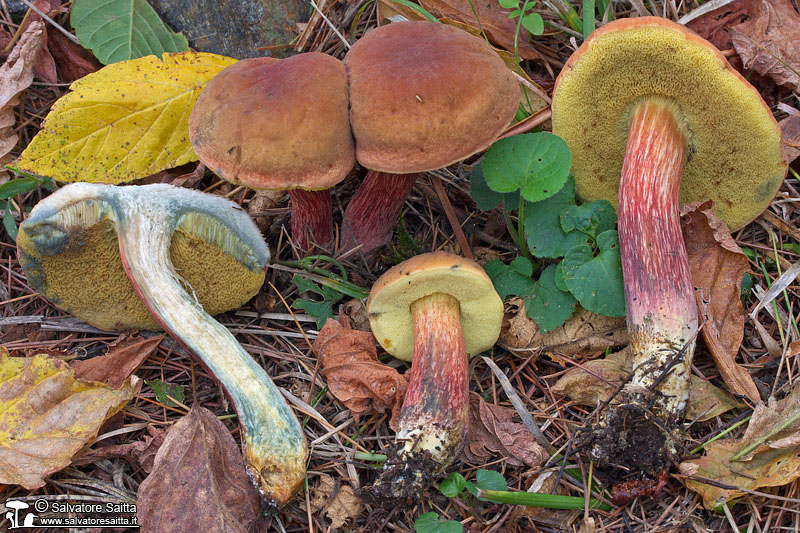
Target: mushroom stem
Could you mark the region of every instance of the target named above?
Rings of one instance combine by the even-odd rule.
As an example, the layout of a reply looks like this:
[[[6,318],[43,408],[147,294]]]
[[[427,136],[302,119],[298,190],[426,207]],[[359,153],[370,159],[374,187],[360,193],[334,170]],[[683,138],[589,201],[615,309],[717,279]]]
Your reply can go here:
[[[308,251],[313,244],[323,246],[330,244],[333,240],[332,205],[329,189],[321,190],[292,189],[288,191],[292,204],[291,225],[293,237],[300,248]]]
[[[683,412],[688,396],[689,374],[698,324],[696,305],[688,258],[680,227],[679,208],[679,190],[684,167],[687,139],[678,106],[661,99],[648,99],[635,106],[632,115],[620,181],[618,214],[621,256],[626,298],[627,322],[633,354],[634,368],[633,384],[649,390],[656,386],[655,410],[664,421],[675,422]],[[666,376],[657,383],[666,370]]]
[[[375,490],[381,491],[381,484],[389,489],[388,494],[382,493],[383,497],[416,497],[457,458],[463,447],[468,425],[468,357],[461,325],[459,302],[449,294],[437,293],[416,300],[411,306],[414,331],[414,355],[408,386],[399,418],[396,441],[403,446],[398,453],[399,465],[392,465],[376,484]]]
[[[342,250],[348,250],[362,243],[362,253],[368,253],[389,241],[404,203],[414,184],[418,174],[393,174],[370,170],[359,188],[349,202],[344,214],[346,227],[342,231]]]

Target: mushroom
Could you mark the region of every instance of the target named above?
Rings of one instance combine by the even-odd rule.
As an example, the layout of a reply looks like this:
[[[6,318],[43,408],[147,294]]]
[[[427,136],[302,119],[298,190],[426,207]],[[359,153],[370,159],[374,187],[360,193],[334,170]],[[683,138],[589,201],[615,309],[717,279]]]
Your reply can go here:
[[[359,163],[370,170],[345,210],[346,227],[342,229],[343,250],[362,244],[362,252],[368,252],[388,241],[399,216],[403,204],[419,173],[443,168],[483,150],[492,144],[513,119],[520,100],[520,92],[517,82],[504,62],[484,40],[452,26],[428,21],[392,23],[372,30],[355,43],[344,58],[349,78],[350,120],[356,143],[356,156]]]
[[[696,301],[678,214],[679,202],[713,199],[715,212],[735,231],[756,217],[770,204],[788,169],[781,155],[781,133],[770,111],[757,92],[710,43],[678,24],[654,16],[614,21],[595,31],[570,58],[556,81],[552,104],[553,132],[563,138],[571,148],[577,195],[583,200],[605,199],[617,205],[628,324],[634,361],[633,378],[623,391],[618,405],[609,409],[591,436],[591,457],[624,478],[654,479],[667,468],[676,446],[671,434],[687,403],[690,367],[698,328]]]
[[[406,394],[397,425],[398,463],[389,465],[370,492],[376,500],[413,497],[418,495],[455,460],[462,448],[468,422],[468,355],[474,355],[492,347],[498,338],[503,314],[503,304],[485,271],[474,261],[446,252],[434,252],[416,256],[397,265],[386,272],[375,282],[366,304],[371,328],[377,340],[387,352],[403,360],[413,360]]]
[[[266,57],[242,60],[224,69],[204,87],[189,117],[189,137],[199,160],[223,179],[257,189],[288,190],[292,203],[292,234],[299,247],[307,251],[312,244],[326,245],[333,240],[331,199],[328,189],[343,180],[355,164],[354,143],[350,129],[348,111],[347,74],[342,61],[321,53],[302,53],[282,60]]]
[[[157,322],[189,349],[224,386],[239,415],[243,436],[243,449],[248,472],[267,500],[283,504],[300,486],[305,478],[306,442],[298,420],[262,367],[246,352],[229,331],[204,311],[204,302],[244,302],[260,289],[270,252],[251,219],[235,204],[220,197],[167,185],[119,186],[78,183],[66,186],[37,204],[21,225],[18,240],[22,265],[31,284],[66,310],[96,326],[117,329],[147,325],[129,294],[134,291]]]

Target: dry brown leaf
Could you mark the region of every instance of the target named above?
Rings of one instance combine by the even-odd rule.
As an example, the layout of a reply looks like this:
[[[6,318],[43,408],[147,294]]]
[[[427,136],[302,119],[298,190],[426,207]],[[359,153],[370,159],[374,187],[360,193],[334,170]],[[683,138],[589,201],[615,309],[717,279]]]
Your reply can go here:
[[[137,517],[143,531],[203,533],[247,533],[260,516],[260,498],[246,471],[241,453],[232,436],[223,423],[209,410],[196,406],[170,429],[156,456],[153,471],[141,484],[138,491]]]
[[[767,448],[779,449],[784,448],[800,449],[800,387],[796,386],[788,396],[782,400],[778,401],[771,397],[766,405],[762,402],[757,403],[745,433],[742,438],[742,449],[737,451],[739,460],[750,460],[754,454]]]
[[[743,443],[741,439],[719,440],[706,446],[706,455],[680,464],[679,469],[682,474],[710,480],[714,482],[748,490],[784,485],[800,477],[800,452],[797,448],[787,449],[771,449],[758,453],[749,461],[731,461],[730,459]],[[733,488],[722,488],[687,478],[686,483],[687,487],[701,495],[703,499],[703,505],[708,509],[713,509],[724,502],[728,502],[747,493]]]
[[[106,354],[86,360],[74,360],[70,364],[75,371],[76,377],[84,380],[100,382],[116,389],[126,382],[131,374],[135,371],[150,354],[154,352],[164,337],[160,336],[145,338],[138,336],[130,336],[123,334],[109,346]]]
[[[323,509],[331,522],[330,527],[334,529],[342,528],[349,521],[354,523],[363,508],[363,504],[361,499],[350,485],[340,483],[327,474],[320,474],[320,484],[314,489],[310,503],[313,513]]]
[[[527,316],[524,302],[521,298],[513,297],[506,300],[504,317],[498,345],[509,350],[529,350],[541,348],[545,352],[552,352],[562,356],[579,356],[586,358],[603,353],[607,348],[628,344],[629,340],[624,317],[607,317],[598,315],[581,308],[563,325],[550,332],[541,335],[537,324]]]
[[[800,113],[798,113],[782,119],[779,124],[782,132],[782,140],[785,152],[784,155],[787,163],[792,163],[796,158],[800,156]]]
[[[0,483],[17,484],[31,490],[45,485],[44,478],[70,464],[72,457],[94,438],[104,422],[124,406],[138,391],[141,382],[135,377],[118,391],[101,384],[77,380],[72,369],[64,362],[41,354],[30,358],[10,357],[7,350],[0,348]]]
[[[762,75],[769,76],[779,85],[786,85],[795,90],[800,90],[800,15],[795,9],[790,0],[761,0],[753,11],[750,19],[743,23],[730,28],[732,43],[743,62],[745,68],[752,69]]]
[[[485,403],[478,394],[470,393],[469,430],[464,450],[464,455],[469,463],[484,464],[493,457],[503,456],[508,464],[519,466],[526,465],[534,468],[542,465],[550,456],[547,452],[536,440],[524,424],[511,421],[516,412],[514,409]]]
[[[44,24],[40,22],[32,22],[20,37],[6,61],[0,68],[0,165],[4,165],[10,162],[8,155],[15,146],[19,137],[12,131],[15,123],[14,106],[18,104],[18,97],[19,93],[29,87],[33,80],[33,69],[36,58],[43,46],[44,32]],[[0,179],[8,173],[0,166]]]
[[[421,0],[421,5],[437,17],[445,17],[474,28],[479,32],[481,27],[492,43],[508,51],[514,52],[514,42],[518,19],[509,19],[508,15],[512,10],[502,8],[497,1],[468,2],[464,0]],[[541,59],[541,55],[536,51],[530,43],[530,35],[524,28],[520,28],[518,43],[518,55],[524,59]]]
[[[102,66],[91,53],[79,45],[74,43],[58,31],[51,31],[47,37],[47,45],[50,53],[56,62],[59,75],[61,80],[67,83],[71,83],[89,74],[98,70]]]
[[[700,318],[703,323],[701,333],[723,379],[733,394],[746,396],[756,403],[761,399],[758,389],[746,369],[735,362],[744,335],[744,312],[740,297],[741,284],[745,273],[749,272],[749,261],[736,244],[724,222],[712,214],[711,201],[687,204],[681,207],[681,222]]]
[[[344,325],[329,318],[314,342],[314,349],[318,356],[322,373],[332,394],[348,408],[356,419],[361,414],[371,409],[382,411],[388,409],[392,411],[392,421],[396,420],[401,407],[408,382],[394,369],[378,362],[374,336],[369,332],[358,331],[349,328],[349,323]],[[347,322],[346,316],[341,315],[340,320]]]
[[[625,348],[602,359],[587,362],[566,372],[552,387],[553,392],[568,397],[580,405],[595,406],[607,400],[615,391],[632,370],[632,357],[630,347]],[[697,376],[690,376],[689,399],[687,405],[686,418],[692,420],[696,419],[702,421],[711,419],[729,410],[743,405],[722,390]]]
[[[138,463],[147,474],[152,471],[155,457],[167,434],[166,430],[152,426],[147,426],[148,435],[144,436],[144,439],[123,444],[104,446],[84,453],[80,457],[73,461],[73,465],[80,465],[89,464],[97,461],[103,459],[123,457],[131,463]]]

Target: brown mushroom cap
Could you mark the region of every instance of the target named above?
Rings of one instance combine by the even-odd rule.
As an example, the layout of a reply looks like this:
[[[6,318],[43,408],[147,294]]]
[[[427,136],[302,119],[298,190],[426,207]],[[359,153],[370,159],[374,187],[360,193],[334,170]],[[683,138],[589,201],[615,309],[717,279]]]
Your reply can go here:
[[[782,156],[781,133],[773,115],[756,90],[730,65],[714,46],[681,25],[656,17],[642,17],[612,22],[595,31],[571,57],[557,79],[552,102],[553,132],[564,139],[572,150],[572,171],[576,178],[576,193],[583,201],[604,199],[616,205],[617,191],[626,143],[630,108],[649,95],[675,101],[688,134],[687,158],[680,193],[681,203],[710,199],[714,200],[714,210],[733,231],[753,220],[768,206],[786,176],[787,166]]]
[[[354,143],[349,125],[347,79],[344,64],[339,60],[321,53],[304,53],[280,60],[272,58],[244,59],[224,69],[207,84],[198,98],[189,120],[189,135],[198,158],[210,169],[226,180],[259,189],[278,190],[296,188],[315,190],[327,189],[344,179],[355,163]]]
[[[359,163],[370,169],[390,173],[411,173],[429,171],[450,165],[488,147],[511,121],[519,104],[520,94],[518,84],[503,61],[484,40],[452,26],[426,21],[394,23],[372,30],[354,44],[344,59],[350,79],[350,115]]]
[[[367,302],[367,310],[372,331],[379,342],[387,352],[398,358],[409,361],[413,358],[414,334],[411,304],[420,298],[437,293],[449,294],[459,302],[462,329],[464,334],[467,354],[473,355],[488,349],[494,345],[498,338],[503,315],[503,304],[486,272],[474,261],[449,253],[440,251],[418,255],[395,266],[382,275],[374,284]]]

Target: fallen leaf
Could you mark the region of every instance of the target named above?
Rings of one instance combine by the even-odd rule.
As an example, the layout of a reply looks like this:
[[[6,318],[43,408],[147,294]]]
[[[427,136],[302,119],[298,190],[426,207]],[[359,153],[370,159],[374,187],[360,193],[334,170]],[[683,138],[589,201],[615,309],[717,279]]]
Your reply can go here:
[[[568,397],[580,405],[595,406],[607,400],[632,371],[632,359],[630,347],[609,355],[602,359],[590,361],[567,371],[552,387],[553,392]],[[690,379],[689,396],[685,417],[690,420],[706,421],[732,409],[743,405],[728,394],[700,377],[692,375]]]
[[[474,28],[479,32],[481,28],[492,43],[508,51],[513,52],[518,18],[510,19],[508,15],[512,10],[503,8],[496,0],[475,2],[467,2],[463,0],[421,0],[420,4],[437,17],[445,17]],[[530,35],[525,28],[520,27],[519,36],[517,44],[518,55],[524,59],[542,60],[541,56],[530,43]]]
[[[92,381],[101,382],[115,389],[119,388],[150,354],[154,352],[164,336],[157,336],[146,338],[124,334],[110,345],[106,354],[86,360],[75,360],[70,363],[75,372],[77,378]]]
[[[230,58],[207,53],[185,52],[176,54],[165,54],[162,59],[152,56],[111,64],[73,83],[70,92],[55,102],[39,132],[21,155],[17,163],[22,170],[62,181],[79,181],[121,183],[144,177],[164,169],[181,165],[196,159],[188,137],[188,117],[196,99],[206,82],[225,67],[236,61]]]
[[[71,83],[83,77],[100,69],[102,66],[94,57],[90,52],[70,40],[60,32],[55,31],[48,33],[47,43],[48,49],[56,62],[60,80],[64,82]]]
[[[43,46],[40,52],[37,56],[34,68],[34,73],[36,78],[46,83],[56,84],[58,80],[56,65],[53,57],[49,51],[47,45],[49,38],[48,28],[44,25],[43,38]],[[33,0],[33,6],[39,10],[52,18],[56,16],[61,12],[66,12],[67,8],[62,8],[60,0]],[[37,21],[44,23],[44,19],[35,11],[32,8],[25,19],[31,23]],[[27,24],[23,24],[23,29],[27,29]],[[58,33],[57,29],[52,31]]]
[[[499,455],[505,458],[508,464],[519,466],[526,465],[535,468],[541,466],[550,456],[547,452],[536,440],[524,424],[511,421],[517,412],[513,409],[486,403],[477,393],[470,393],[469,429],[463,454],[469,462],[475,464],[483,464]]]
[[[152,472],[155,457],[167,434],[166,430],[148,425],[147,430],[149,434],[144,436],[143,440],[139,440],[122,444],[104,446],[88,451],[72,462],[73,466],[90,464],[102,459],[122,457],[132,463],[138,463],[146,473]]]
[[[767,448],[779,449],[784,448],[800,448],[800,387],[796,386],[787,397],[777,402],[772,396],[766,405],[762,402],[757,403],[745,433],[741,439],[744,443],[734,456],[735,460],[750,460],[754,454]]]
[[[703,324],[701,334],[725,383],[734,394],[746,396],[754,402],[760,401],[760,395],[752,378],[745,368],[735,362],[744,334],[744,312],[740,297],[741,286],[744,275],[750,270],[748,260],[735,242],[724,222],[713,214],[710,201],[687,204],[681,207],[681,224],[694,286],[699,315]]]
[[[310,504],[313,512],[317,512],[322,509],[331,521],[330,527],[334,529],[342,528],[348,521],[354,522],[360,513],[363,507],[362,501],[351,486],[340,482],[325,474],[320,474],[320,484],[313,490]]]
[[[800,477],[800,452],[797,448],[787,449],[771,449],[755,454],[749,462],[731,461],[731,457],[742,445],[742,439],[717,440],[705,447],[706,455],[680,464],[679,469],[682,474],[727,485],[730,489],[703,483],[696,479],[686,479],[687,488],[702,495],[704,508],[711,509],[746,494],[745,490],[756,490],[760,488],[784,485]]]
[[[786,85],[796,91],[800,89],[800,15],[795,9],[790,0],[761,0],[752,14],[752,18],[743,23],[730,28],[732,43],[743,62],[745,68],[752,69],[762,75],[769,76],[779,85]]]
[[[792,163],[796,158],[800,156],[800,113],[798,113],[782,119],[779,124],[782,132],[782,140],[785,150],[785,158],[788,163]]]
[[[43,45],[44,24],[39,23],[32,23],[22,35],[5,62],[0,68],[0,165],[5,165],[10,162],[8,155],[16,146],[19,136],[13,132],[15,121],[14,107],[19,103],[18,94],[28,88],[33,80],[33,67],[37,56]],[[4,168],[0,166],[0,178],[4,177],[7,173]]]
[[[10,357],[7,350],[0,348],[0,483],[17,484],[31,490],[45,485],[44,478],[70,464],[72,457],[96,436],[103,423],[122,408],[138,391],[141,382],[135,376],[118,391],[101,384],[76,379],[73,371],[65,362],[50,358],[43,354],[28,358]]]
[[[524,302],[521,298],[513,297],[507,299],[500,337],[498,344],[502,347],[513,351],[541,349],[545,352],[565,356],[579,356],[586,358],[603,353],[607,348],[628,344],[629,340],[624,317],[605,317],[581,308],[563,325],[552,331],[542,334],[537,324],[527,316]]]
[[[315,340],[314,349],[319,358],[321,373],[325,378],[331,393],[348,408],[356,419],[363,413],[371,409],[382,411],[388,409],[392,411],[392,424],[396,419],[401,408],[407,385],[406,379],[394,369],[378,362],[374,336],[370,333],[351,329],[345,315],[340,316],[341,323],[329,318]]]
[[[239,448],[225,425],[212,413],[206,409],[196,406],[173,426],[156,454],[153,472],[140,484],[138,492],[137,517],[143,531],[225,533],[247,533],[260,515],[260,502],[258,494],[246,471]]]

